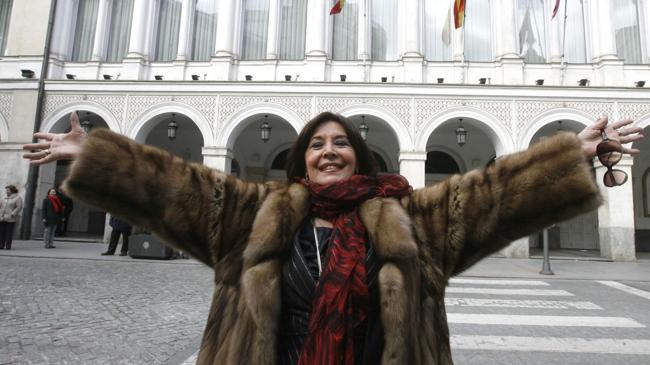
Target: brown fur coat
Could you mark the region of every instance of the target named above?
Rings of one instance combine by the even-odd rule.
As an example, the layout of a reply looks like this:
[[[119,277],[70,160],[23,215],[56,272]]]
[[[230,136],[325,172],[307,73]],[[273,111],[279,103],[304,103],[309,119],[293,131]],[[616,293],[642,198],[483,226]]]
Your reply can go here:
[[[169,244],[183,250],[214,269],[214,294],[199,357],[198,364],[275,364],[277,331],[281,310],[281,268],[287,255],[292,236],[309,211],[308,192],[302,185],[247,183],[199,164],[188,163],[161,150],[139,144],[106,130],[97,130],[92,133],[65,183],[65,190],[73,197],[95,205],[136,225],[150,229]],[[379,275],[381,317],[385,339],[383,364],[452,364],[444,300],[445,288],[450,278],[512,241],[554,223],[595,208],[600,202],[599,192],[582,154],[579,140],[571,133],[544,140],[524,152],[504,157],[485,170],[456,175],[438,185],[417,190],[411,195],[400,200],[379,198],[371,199],[360,206],[360,215],[376,248],[381,268]]]

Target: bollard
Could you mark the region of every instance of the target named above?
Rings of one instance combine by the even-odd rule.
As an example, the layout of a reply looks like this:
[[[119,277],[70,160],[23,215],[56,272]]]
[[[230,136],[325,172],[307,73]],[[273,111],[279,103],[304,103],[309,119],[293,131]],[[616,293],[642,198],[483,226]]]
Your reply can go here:
[[[545,228],[543,231],[543,264],[542,269],[539,274],[546,275],[554,275],[553,271],[551,270],[549,254],[548,230],[548,229]]]

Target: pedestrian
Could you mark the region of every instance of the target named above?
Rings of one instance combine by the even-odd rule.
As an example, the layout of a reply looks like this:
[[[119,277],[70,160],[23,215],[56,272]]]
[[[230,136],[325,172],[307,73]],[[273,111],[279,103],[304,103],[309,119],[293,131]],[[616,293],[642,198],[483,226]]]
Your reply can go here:
[[[109,255],[114,255],[121,234],[122,237],[122,244],[121,249],[120,256],[126,256],[128,252],[129,238],[131,234],[132,230],[132,226],[128,223],[112,215],[109,220],[109,224],[112,229],[108,248],[106,252],[101,253],[102,256]]]
[[[69,222],[69,218],[74,207],[73,200],[66,195],[64,193],[58,186],[57,189],[57,195],[62,203],[64,207],[64,211],[63,216],[60,222],[57,226],[56,233],[57,236],[66,236]]]
[[[445,290],[450,278],[519,238],[561,221],[596,208],[602,200],[587,161],[600,154],[601,159],[638,151],[620,145],[643,138],[630,119],[610,123],[604,117],[577,135],[564,132],[531,146],[528,150],[502,157],[487,168],[453,176],[437,185],[414,190],[400,175],[378,175],[372,153],[353,124],[344,116],[328,112],[319,114],[304,126],[288,155],[287,182],[250,183],[131,140],[108,130],[97,129],[87,138],[74,112],[71,116],[72,128],[68,134],[36,134],[43,142],[25,145],[26,157],[37,165],[65,158],[76,159],[63,186],[66,193],[146,228],[175,248],[180,249],[214,269],[214,294],[197,364],[453,364],[444,302]]]
[[[56,228],[63,216],[64,212],[63,204],[58,196],[55,188],[49,188],[47,195],[44,199],[42,205],[42,221],[44,225],[44,231],[43,236],[45,248],[57,248],[53,245],[53,241]]]
[[[20,216],[23,208],[23,203],[22,199],[18,193],[18,189],[13,185],[7,185],[5,188],[5,197],[0,202],[0,249],[11,250],[12,245],[13,233],[14,227]]]

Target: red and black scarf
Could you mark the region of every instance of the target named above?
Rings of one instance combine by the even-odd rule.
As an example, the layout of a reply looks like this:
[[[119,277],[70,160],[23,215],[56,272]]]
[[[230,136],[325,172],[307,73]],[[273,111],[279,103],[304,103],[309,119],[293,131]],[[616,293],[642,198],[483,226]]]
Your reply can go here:
[[[411,193],[412,189],[407,180],[399,175],[383,175],[376,177],[361,175],[355,175],[349,179],[326,185],[320,185],[300,180],[310,189],[312,215],[332,222],[334,227],[331,237],[328,259],[316,288],[309,326],[309,334],[304,344],[299,361],[299,365],[336,365],[340,364],[353,365],[355,356],[353,343],[354,328],[365,320],[369,299],[365,268],[367,232],[358,214],[358,207],[362,202],[375,197],[400,197]]]
[[[55,212],[58,214],[64,213],[63,212],[64,208],[63,204],[57,195],[48,195],[48,198],[52,204]]]

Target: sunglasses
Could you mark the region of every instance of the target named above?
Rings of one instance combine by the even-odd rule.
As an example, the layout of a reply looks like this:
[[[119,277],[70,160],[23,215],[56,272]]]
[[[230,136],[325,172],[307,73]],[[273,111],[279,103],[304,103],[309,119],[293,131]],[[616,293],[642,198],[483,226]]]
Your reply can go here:
[[[623,185],[627,181],[628,177],[627,173],[618,169],[613,169],[613,166],[617,164],[621,160],[623,155],[622,150],[622,146],[620,142],[608,138],[607,134],[603,130],[602,135],[603,141],[598,144],[596,150],[598,158],[602,165],[608,168],[603,177],[603,182],[606,187],[611,187]]]

